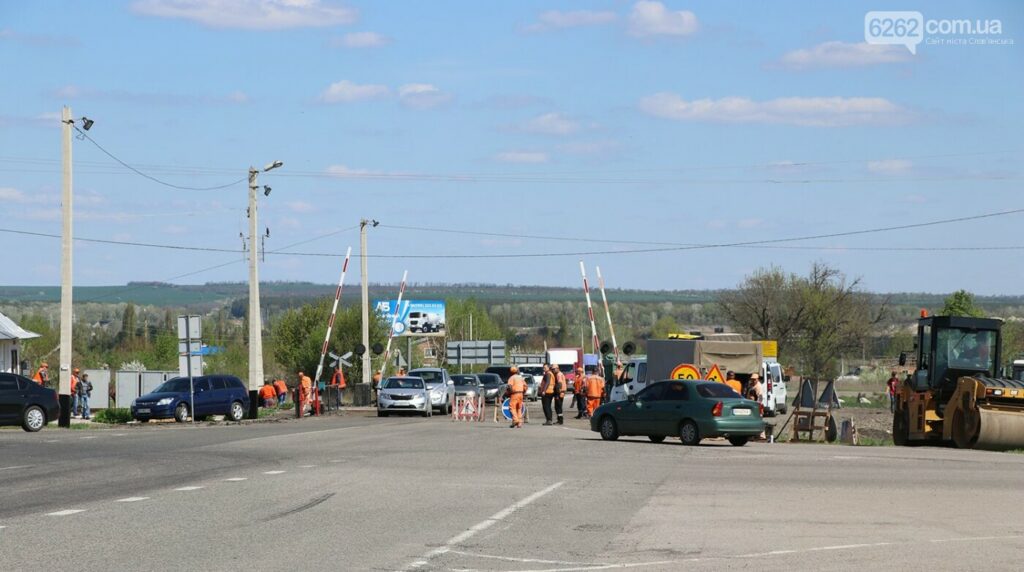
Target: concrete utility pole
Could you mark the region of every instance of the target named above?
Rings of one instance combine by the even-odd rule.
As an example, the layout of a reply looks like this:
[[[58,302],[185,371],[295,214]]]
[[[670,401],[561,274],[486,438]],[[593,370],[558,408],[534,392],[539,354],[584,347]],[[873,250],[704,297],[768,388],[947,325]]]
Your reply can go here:
[[[367,227],[371,221],[363,218],[360,222],[360,250],[362,306],[361,310],[362,338],[361,344],[365,350],[362,356],[362,384],[371,384],[371,357],[369,345],[369,307],[367,261]],[[376,226],[376,220],[372,222]]]
[[[258,227],[258,211],[257,198],[259,169],[250,166],[249,173],[249,315],[248,339],[249,343],[249,378],[248,383],[250,402],[249,418],[254,419],[258,418],[259,401],[258,390],[263,384],[264,375],[262,341],[262,318],[261,314],[258,269],[258,249],[257,245]],[[274,161],[262,170],[266,172],[284,165],[281,161]],[[269,196],[270,188],[265,186],[265,194]]]
[[[72,268],[72,127],[71,109],[66,105],[62,111],[62,156],[63,160],[62,193],[62,219],[63,223],[62,238],[61,304],[59,366],[59,395],[60,413],[58,425],[62,427],[70,427],[71,411],[71,399],[70,394],[73,356],[72,351],[73,289]]]

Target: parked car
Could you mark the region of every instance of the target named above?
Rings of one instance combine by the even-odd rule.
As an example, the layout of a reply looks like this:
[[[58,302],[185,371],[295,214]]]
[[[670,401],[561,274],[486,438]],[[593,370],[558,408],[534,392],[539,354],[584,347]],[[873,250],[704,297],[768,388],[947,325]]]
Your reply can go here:
[[[456,396],[463,397],[474,397],[480,394],[483,390],[481,386],[482,383],[476,374],[455,374],[451,376],[454,383],[454,392]]]
[[[195,419],[202,419],[210,415],[223,414],[228,420],[237,421],[243,419],[250,406],[248,389],[239,378],[233,376],[217,375],[209,375],[191,378],[195,396]],[[163,419],[172,418],[179,422],[185,422],[194,413],[191,409],[190,380],[186,377],[177,377],[166,381],[153,391],[134,400],[131,405],[132,418],[141,422],[147,422],[152,419]]]
[[[498,374],[492,373],[476,374],[479,380],[480,379],[484,393],[486,403],[503,402],[507,386],[507,382],[502,380]]]
[[[543,364],[524,364],[518,366],[521,373],[527,381],[528,386],[525,397],[531,401],[537,401],[538,397],[539,387],[543,380]],[[568,384],[570,388],[572,384]]]
[[[515,366],[519,368],[521,374],[527,382],[527,390],[523,397],[535,402],[538,398],[539,385],[542,380],[538,377],[524,371],[523,368],[529,366]],[[512,365],[491,365],[484,372],[498,375],[505,384],[511,376],[511,371]]]
[[[25,377],[10,373],[0,373],[0,425],[20,425],[25,431],[36,432],[43,428],[47,423],[59,417],[60,409],[57,393],[52,389],[44,387]]]
[[[694,380],[668,380],[650,384],[637,394],[624,401],[611,402],[598,407],[591,419],[591,430],[597,432],[606,440],[616,440],[619,436],[634,435],[647,436],[652,442],[659,443],[669,436],[678,436],[685,445],[697,445],[703,438],[726,437],[733,446],[744,446],[750,438],[760,435],[764,429],[761,407],[757,402],[745,399],[723,383]]]
[[[450,414],[454,399],[454,383],[446,369],[440,368],[418,368],[408,372],[408,377],[418,377],[423,380],[428,390],[431,403],[433,408],[439,410],[441,414],[446,415]]]
[[[387,417],[391,413],[418,413],[425,417],[431,417],[433,409],[431,405],[427,387],[422,378],[405,376],[407,377],[388,377],[381,385],[377,402],[377,417]]]

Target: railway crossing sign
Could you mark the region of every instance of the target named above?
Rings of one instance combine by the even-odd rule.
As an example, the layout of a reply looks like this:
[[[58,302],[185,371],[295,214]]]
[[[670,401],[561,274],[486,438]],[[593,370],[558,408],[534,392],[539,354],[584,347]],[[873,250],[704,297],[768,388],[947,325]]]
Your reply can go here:
[[[713,364],[712,368],[708,372],[705,379],[709,381],[724,382],[725,379],[720,370],[717,364]]]
[[[349,367],[352,367],[352,363],[346,360],[352,356],[353,352],[350,351],[340,356],[332,352],[329,352],[330,357],[334,360],[330,365],[330,367],[335,368],[339,366],[339,364]]]
[[[702,379],[699,370],[694,366],[690,364],[678,364],[672,371],[670,375],[670,379],[697,380]]]

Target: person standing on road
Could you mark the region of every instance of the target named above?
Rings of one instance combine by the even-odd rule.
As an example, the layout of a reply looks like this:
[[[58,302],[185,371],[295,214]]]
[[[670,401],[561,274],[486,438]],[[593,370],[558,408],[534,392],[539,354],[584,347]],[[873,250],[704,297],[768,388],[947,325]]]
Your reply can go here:
[[[586,377],[580,373],[578,368],[575,376],[573,382],[574,395],[573,400],[578,413],[575,419],[581,419],[585,417],[586,413],[586,399],[585,395],[586,389]]]
[[[563,410],[564,399],[567,388],[567,381],[566,377],[557,366],[552,368],[555,374],[554,402],[555,408],[555,414],[557,418],[557,425],[564,425]]]
[[[259,395],[263,408],[270,408],[276,406],[276,390],[269,379],[265,379],[264,385],[259,389]]]
[[[523,425],[523,416],[524,396],[527,389],[527,384],[525,380],[519,373],[518,367],[512,366],[510,370],[511,375],[508,380],[506,393],[509,397],[510,404],[509,405],[513,420],[510,428],[521,428]]]
[[[543,364],[543,370],[542,381],[539,389],[545,421],[543,425],[548,426],[552,425],[552,402],[556,393],[555,388],[557,384],[557,377],[552,369],[548,364]]]
[[[91,412],[89,404],[89,400],[93,387],[91,383],[88,379],[88,374],[83,373],[76,388],[77,395],[81,416],[83,419],[87,420],[91,419]]]
[[[340,366],[336,368],[332,377],[331,384],[334,388],[336,400],[336,407],[341,408],[342,404],[343,394],[346,387],[346,381],[342,369]]]
[[[311,401],[312,381],[309,376],[305,375],[303,371],[298,371],[299,385],[299,391],[301,403],[300,408],[304,415],[308,407],[311,409]]]
[[[71,377],[71,382],[70,393],[72,402],[71,411],[72,417],[80,417],[78,390],[80,368],[74,368]]]
[[[277,394],[277,401],[279,406],[284,404],[287,400],[288,387],[283,379],[278,379],[273,382],[273,385]]]
[[[750,399],[761,403],[764,395],[764,389],[758,373],[753,373],[749,378],[747,396]]]
[[[46,362],[42,362],[39,368],[33,377],[33,381],[34,381],[43,386],[46,386],[49,380],[48,364]]]
[[[603,378],[595,374],[590,374],[586,379],[587,411],[587,418],[592,417],[595,410],[599,406],[604,393],[605,385]]]
[[[896,397],[899,381],[896,371],[892,371],[891,375],[886,384],[890,405],[890,409],[891,413],[895,413]]]
[[[731,388],[739,395],[743,396],[743,390],[741,382],[737,380],[734,371],[727,371],[725,384]]]

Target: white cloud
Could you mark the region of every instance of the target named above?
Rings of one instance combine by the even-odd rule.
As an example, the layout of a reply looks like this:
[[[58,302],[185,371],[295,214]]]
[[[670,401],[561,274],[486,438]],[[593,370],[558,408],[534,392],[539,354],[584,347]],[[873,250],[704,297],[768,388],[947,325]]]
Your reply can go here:
[[[124,102],[149,105],[166,105],[170,106],[191,105],[208,105],[241,104],[248,103],[249,99],[248,95],[241,91],[235,91],[225,95],[199,95],[163,92],[140,92],[121,90],[107,90],[84,88],[74,85],[66,85],[54,90],[54,96],[63,99],[74,99],[83,98]]]
[[[557,29],[605,25],[616,21],[618,17],[616,13],[609,11],[595,11],[587,10],[565,11],[551,10],[540,13],[537,22],[526,27],[526,31],[535,32]]]
[[[55,91],[55,96],[59,98],[76,98],[81,96],[82,91],[78,86],[72,85],[67,85],[59,88]]]
[[[390,38],[374,32],[354,32],[343,35],[345,36],[332,40],[331,44],[336,47],[357,48],[370,48],[381,47],[390,43]]]
[[[388,96],[390,92],[389,88],[383,85],[371,84],[366,84],[360,85],[347,80],[343,80],[338,82],[333,83],[321,94],[320,99],[327,103],[349,103],[366,100],[379,99]]]
[[[40,193],[34,194],[29,194],[12,187],[0,187],[0,202],[11,204],[18,204],[22,205],[35,204],[54,204],[58,202],[57,195]]]
[[[577,132],[580,128],[580,123],[557,113],[546,113],[528,120],[522,127],[522,130],[531,133],[550,135],[569,135]]]
[[[889,159],[885,160],[867,161],[867,170],[872,173],[879,174],[897,174],[909,172],[913,166],[912,161],[901,159]]]
[[[401,177],[407,176],[408,173],[380,171],[365,169],[352,168],[341,164],[327,166],[326,173],[332,176],[342,178],[378,178]]]
[[[417,109],[425,109],[435,107],[449,102],[452,98],[451,94],[444,92],[432,84],[417,83],[401,85],[398,90],[399,101],[405,106]]]
[[[792,97],[758,101],[743,97],[730,97],[687,101],[673,93],[659,93],[641,99],[639,106],[642,111],[654,116],[683,121],[695,121],[739,124],[744,123],[779,124],[816,127],[837,127],[866,124],[886,125],[906,123],[910,113],[885,98],[855,97]]]
[[[253,30],[272,30],[309,27],[326,27],[351,23],[356,20],[357,11],[346,7],[317,0],[138,0],[131,5],[132,11],[144,15],[193,21],[209,27],[222,28],[237,28]]]
[[[495,160],[508,163],[519,163],[530,164],[545,163],[550,159],[546,153],[533,151],[506,151],[495,155]]]
[[[831,41],[822,43],[810,48],[791,51],[783,55],[779,62],[782,67],[797,70],[820,68],[845,68],[869,66],[882,64],[907,62],[912,60],[912,54],[902,46],[896,45],[879,45],[863,43],[847,43],[839,41]]]
[[[669,11],[662,2],[646,0],[641,0],[634,5],[629,17],[628,32],[632,35],[638,37],[663,36],[687,36],[696,32],[698,28],[698,22],[694,13],[689,11]]]
[[[294,201],[292,202],[286,203],[290,210],[296,213],[307,213],[312,212],[317,209],[315,206],[307,202],[303,201]]]

